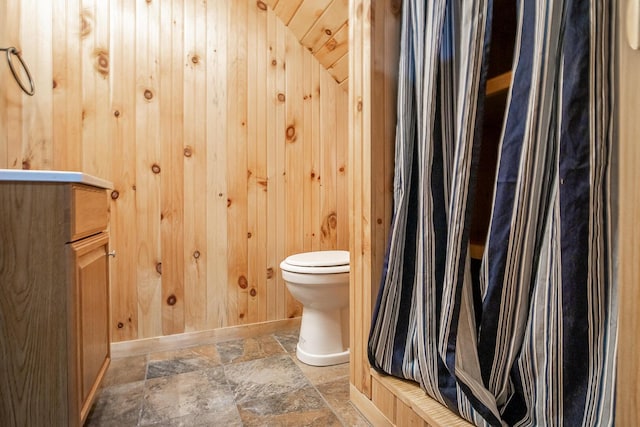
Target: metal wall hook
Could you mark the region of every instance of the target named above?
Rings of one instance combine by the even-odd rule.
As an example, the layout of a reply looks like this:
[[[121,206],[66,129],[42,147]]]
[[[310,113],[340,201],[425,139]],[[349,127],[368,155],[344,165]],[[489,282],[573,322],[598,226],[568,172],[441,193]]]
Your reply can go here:
[[[14,47],[10,47],[6,48],[0,48],[0,51],[5,51],[9,67],[16,81],[25,94],[33,96],[35,92],[35,87],[31,75],[27,66],[23,60],[19,51]],[[25,72],[28,79],[29,89],[25,86],[15,68],[12,60],[12,56],[16,56]]]

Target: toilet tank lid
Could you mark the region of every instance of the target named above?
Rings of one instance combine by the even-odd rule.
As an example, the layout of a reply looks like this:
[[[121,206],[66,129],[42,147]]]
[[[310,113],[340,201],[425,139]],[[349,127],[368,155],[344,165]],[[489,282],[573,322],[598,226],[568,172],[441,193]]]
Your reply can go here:
[[[331,251],[320,251],[301,253],[292,255],[286,258],[285,261],[289,265],[305,267],[325,267],[349,265],[349,251],[333,250]]]

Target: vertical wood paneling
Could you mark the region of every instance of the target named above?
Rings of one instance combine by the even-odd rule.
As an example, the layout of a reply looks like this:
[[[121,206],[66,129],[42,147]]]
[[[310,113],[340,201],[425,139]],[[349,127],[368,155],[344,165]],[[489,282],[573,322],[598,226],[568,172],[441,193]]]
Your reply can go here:
[[[80,32],[81,38],[82,60],[81,64],[82,70],[82,141],[93,141],[82,148],[83,170],[94,175],[111,179],[111,145],[108,132],[109,124],[108,120],[110,105],[104,101],[110,98],[109,65],[109,3],[98,0],[82,0],[81,23]]]
[[[285,240],[285,256],[304,251],[304,234],[295,232],[295,230],[304,230],[303,215],[304,210],[303,203],[304,181],[303,157],[305,145],[303,119],[304,106],[303,79],[303,48],[291,33],[287,32],[285,40],[286,57],[286,125],[285,136],[286,140],[285,149],[285,189],[286,193],[285,202],[285,210],[287,229]],[[295,317],[301,315],[301,305],[287,292],[286,317]]]
[[[311,210],[311,222],[309,230],[312,236],[312,251],[317,251],[321,249],[322,207],[321,200],[327,196],[324,191],[326,187],[322,185],[321,176],[322,147],[321,108],[326,105],[329,100],[321,96],[321,75],[326,74],[321,71],[322,67],[314,60],[309,56],[307,56],[311,66],[311,85],[308,90],[308,95],[311,101],[311,129],[314,164],[314,176],[312,177],[311,198],[311,202],[310,206],[305,205],[305,209]],[[343,119],[345,125],[347,121]],[[347,244],[344,248],[348,248]]]
[[[276,75],[277,98],[275,135],[276,171],[275,181],[277,189],[276,202],[274,213],[276,217],[276,253],[275,272],[278,282],[276,286],[277,299],[276,304],[276,311],[278,318],[284,318],[287,313],[287,291],[281,276],[279,265],[286,255],[286,238],[288,226],[286,217],[286,181],[285,150],[287,142],[287,136],[286,108],[287,104],[286,67],[286,51],[285,42],[287,31],[275,17],[276,34],[275,43],[276,61],[274,66]]]
[[[82,168],[82,105],[76,101],[81,97],[82,86],[81,69],[81,61],[67,61],[68,57],[80,56],[80,42],[81,8],[79,0],[69,0],[65,2],[53,2],[53,26],[52,42],[53,78],[52,84],[53,92],[53,130],[53,149],[55,153],[53,168],[60,170],[78,170]]]
[[[316,234],[312,226],[314,213],[318,211],[318,202],[317,198],[312,196],[317,195],[312,189],[318,182],[316,175],[319,171],[317,147],[318,143],[314,144],[312,139],[313,125],[313,113],[311,92],[312,82],[312,63],[311,59],[308,55],[304,57],[303,88],[303,112],[302,118],[303,122],[311,124],[310,126],[305,126],[303,130],[303,140],[312,142],[303,144],[303,157],[305,162],[304,167],[303,191],[304,197],[302,201],[303,213],[303,227],[305,231],[303,243],[303,250],[306,252],[313,250]]]
[[[267,91],[268,57],[267,20],[268,12],[257,4],[253,6],[256,17],[255,29],[256,41],[255,59],[256,63],[256,79],[254,108],[256,109],[256,162],[254,174],[256,181],[255,191],[256,195],[255,221],[253,230],[252,242],[255,246],[255,293],[250,292],[255,312],[252,318],[255,322],[267,319],[267,295],[268,265],[267,254],[269,250],[267,244],[269,232],[274,232],[267,225],[268,197],[269,190],[267,171],[268,156],[267,151],[267,109],[263,107],[269,96]]]
[[[258,51],[258,40],[264,36],[257,27],[257,8],[254,4],[247,7],[247,28],[256,29],[248,33],[247,42],[247,76],[252,76],[247,81],[247,121],[246,125],[247,131],[247,174],[248,180],[247,193],[247,288],[243,290],[246,294],[247,303],[245,323],[255,323],[259,316],[259,300],[257,296],[257,290],[258,240],[257,235],[258,201],[258,180],[257,171],[258,155],[257,151],[260,144],[257,119],[258,113],[256,106],[258,82],[261,78],[258,72],[258,57],[263,52]]]
[[[40,15],[32,0],[9,0],[0,6],[9,18],[0,30],[4,44],[21,47],[30,67],[40,80],[34,98],[23,96],[11,81],[0,80],[0,167],[78,169],[110,179],[114,184],[111,203],[111,246],[118,255],[111,262],[111,296],[113,339],[119,341],[300,316],[302,306],[289,296],[278,266],[282,259],[297,251],[348,247],[346,165],[347,99],[344,91],[265,3],[249,1],[146,1],[52,0]],[[337,224],[324,239],[321,233],[330,212],[335,212]],[[28,25],[33,19],[44,24],[37,30]]]
[[[113,341],[123,341],[138,338],[138,315],[137,264],[135,260],[137,240],[135,177],[136,167],[136,149],[131,143],[132,135],[135,136],[137,83],[135,79],[125,77],[135,75],[135,50],[128,46],[135,45],[135,41],[126,29],[134,26],[135,4],[127,0],[115,0],[110,2],[111,10],[111,56],[112,94],[110,139],[113,146],[112,178],[114,189],[111,194],[110,241],[111,249],[116,251],[116,257],[111,260],[111,303],[112,337]],[[68,120],[68,124],[72,126],[72,120]]]
[[[230,7],[229,34],[235,34],[227,39],[229,52],[233,52],[229,62],[228,88],[229,92],[228,102],[229,122],[227,148],[228,186],[228,236],[232,237],[228,240],[229,269],[229,316],[228,320],[231,325],[246,323],[248,303],[248,288],[247,269],[248,263],[247,232],[247,198],[248,173],[247,164],[247,93],[248,89],[247,80],[247,2],[231,2]]]
[[[385,40],[397,37],[399,30],[398,2],[394,0],[375,2],[368,0],[351,0],[350,4],[349,109],[349,214],[351,230],[350,252],[351,256],[351,336],[352,348],[350,381],[360,393],[371,399],[371,378],[366,350],[374,299],[379,285],[381,269],[384,261],[384,245],[388,234],[390,206],[392,202],[392,190],[389,184],[393,167],[393,155],[395,115],[389,107],[395,100],[383,98],[395,94],[396,80],[393,73],[389,75],[379,72],[397,63],[399,48],[394,48]],[[380,20],[372,20],[372,17],[385,17]]]
[[[284,285],[281,281],[278,267],[282,254],[282,241],[279,237],[283,230],[283,213],[280,207],[284,205],[284,195],[282,190],[283,172],[281,149],[284,145],[284,131],[281,126],[270,125],[266,131],[267,159],[267,230],[267,249],[267,319],[272,320],[280,318],[284,315]],[[283,60],[284,50],[279,43],[282,38],[282,26],[274,13],[267,13],[267,38],[268,42],[267,65],[267,80],[266,111],[268,124],[282,123],[284,119],[285,92],[284,83],[284,68]]]
[[[23,136],[22,128],[23,120],[23,100],[25,96],[14,81],[8,68],[8,64],[4,63],[1,67],[5,69],[5,82],[3,94],[4,109],[7,124],[5,128],[6,163],[7,167],[16,168],[21,168],[32,165],[23,164],[22,158],[23,146],[26,142],[27,138]],[[5,19],[5,29],[6,39],[4,40],[3,47],[13,46],[22,51],[20,32],[22,16],[23,14],[20,2],[14,1],[12,2],[7,2],[6,12]],[[29,58],[25,52],[22,52],[24,60],[30,65]],[[33,165],[36,169],[39,165]],[[25,109],[30,107],[26,105]]]
[[[324,73],[320,76],[319,94],[326,100],[322,104],[320,114],[320,128],[321,166],[318,179],[323,187],[320,209],[320,250],[333,250],[337,248],[337,213],[336,158],[337,133],[336,98],[336,92],[330,89],[336,83],[328,74]]]
[[[7,117],[7,99],[6,97],[8,84],[10,81],[10,72],[7,66],[0,65],[0,165],[4,166],[8,164],[8,149],[7,126],[8,122]],[[9,41],[8,27],[6,24],[6,19],[0,19],[0,43],[1,47],[9,47]],[[0,1],[0,16],[6,17],[8,12],[8,6],[7,1]]]
[[[619,265],[618,269],[619,297],[618,365],[617,370],[616,414],[616,425],[625,426],[640,425],[640,363],[637,350],[640,346],[640,314],[637,308],[640,300],[640,240],[640,193],[637,188],[640,177],[640,148],[637,141],[640,136],[640,122],[637,118],[637,113],[640,106],[640,85],[637,78],[640,68],[640,52],[631,49],[626,40],[626,19],[628,0],[619,1],[618,21],[621,27],[617,30],[619,59],[618,69],[619,92],[617,120],[619,128],[619,169],[618,173],[619,187],[618,208],[619,230]]]
[[[186,330],[203,330],[207,324],[207,299],[208,295],[206,282],[208,259],[214,254],[207,250],[206,234],[200,232],[207,229],[207,198],[203,196],[203,186],[207,181],[207,166],[206,119],[206,92],[200,89],[206,86],[206,69],[207,42],[206,33],[207,21],[206,4],[201,1],[195,1],[184,2],[184,21],[192,24],[184,27],[184,51],[182,57],[184,73],[184,134],[179,137],[182,141],[182,150],[180,155],[184,165],[185,178],[184,183],[184,220],[185,238],[183,247],[184,267],[184,293]],[[181,83],[176,78],[176,85]]]
[[[192,163],[183,161],[183,150],[180,143],[184,139],[193,140],[192,127],[185,123],[184,117],[192,117],[194,112],[187,107],[193,105],[186,100],[193,101],[193,74],[189,72],[188,64],[184,54],[184,40],[193,33],[193,28],[183,29],[184,12],[182,1],[157,2],[160,12],[160,24],[163,29],[171,29],[171,31],[159,31],[160,42],[157,54],[160,60],[158,101],[160,106],[160,152],[159,173],[161,189],[160,204],[160,238],[161,258],[156,272],[161,274],[162,292],[162,334],[170,334],[185,331],[185,312],[187,304],[185,300],[186,272],[185,266],[186,246],[192,242],[191,234],[187,232],[193,225],[192,211],[194,204],[186,189],[193,176]],[[185,99],[184,105],[180,102],[165,102],[165,99]],[[184,2],[185,10],[192,2]],[[184,31],[184,37],[174,37],[173,34],[182,35]]]
[[[136,176],[135,187],[136,191],[137,255],[138,319],[139,337],[163,335],[162,329],[163,293],[161,275],[158,266],[162,261],[160,216],[161,210],[161,168],[160,125],[159,63],[160,3],[136,0],[136,136]]]
[[[32,98],[19,92],[23,100],[22,119],[22,133],[25,143],[22,149],[22,160],[23,168],[52,168],[53,164],[52,123],[52,94],[51,87],[53,78],[51,53],[52,49],[52,6],[51,2],[43,3],[33,0],[23,0],[22,24],[20,30],[21,44],[19,48],[23,51],[24,58],[33,71],[31,73],[36,87],[48,89],[41,92],[37,102]],[[38,9],[38,14],[34,16],[30,12]]]
[[[207,66],[206,87],[207,100],[206,109],[206,136],[207,150],[206,154],[207,216],[206,238],[207,250],[207,328],[214,328],[229,325],[227,305],[229,288],[228,284],[227,219],[227,142],[227,74],[228,70],[227,41],[229,13],[228,8],[229,2],[216,2],[207,6],[207,45],[206,62]]]
[[[350,0],[350,15],[351,20],[349,73],[352,78],[352,82],[349,88],[349,169],[349,212],[350,244],[350,341],[351,345],[350,362],[350,383],[366,396],[371,399],[369,386],[370,378],[365,366],[365,344],[363,340],[370,308],[363,305],[363,294],[371,285],[371,277],[366,275],[366,266],[362,255],[368,242],[363,242],[363,231],[362,210],[367,208],[368,202],[361,188],[361,180],[370,178],[364,174],[361,151],[370,141],[363,136],[364,128],[362,115],[363,103],[363,92],[366,86],[367,74],[371,71],[364,62],[363,49],[368,40],[369,33],[364,30],[363,9],[369,1],[359,0]]]
[[[337,214],[337,249],[345,249],[349,248],[350,233],[349,232],[349,207],[348,200],[349,194],[348,175],[347,171],[348,167],[349,143],[348,136],[348,120],[344,119],[349,117],[348,106],[348,92],[343,90],[338,90],[336,93],[336,105],[335,103],[337,132],[335,141],[336,151],[336,158],[337,176],[336,180],[337,200],[336,212]]]

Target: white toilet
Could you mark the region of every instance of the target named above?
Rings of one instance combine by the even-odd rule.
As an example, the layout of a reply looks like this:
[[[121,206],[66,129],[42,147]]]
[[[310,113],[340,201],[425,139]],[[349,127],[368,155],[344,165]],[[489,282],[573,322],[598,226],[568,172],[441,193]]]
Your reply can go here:
[[[282,276],[292,296],[302,304],[303,308],[299,339],[296,354],[299,360],[309,365],[318,366],[328,366],[348,362],[349,356],[349,251],[319,251],[296,254],[288,257],[280,264]]]

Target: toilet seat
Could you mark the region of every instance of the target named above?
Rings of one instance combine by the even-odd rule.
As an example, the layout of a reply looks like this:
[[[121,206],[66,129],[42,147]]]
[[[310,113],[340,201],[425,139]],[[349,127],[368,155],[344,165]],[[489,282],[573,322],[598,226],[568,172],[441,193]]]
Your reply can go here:
[[[316,251],[296,254],[288,257],[280,264],[280,268],[285,271],[304,274],[328,274],[347,273],[350,271],[349,264],[349,251]]]

